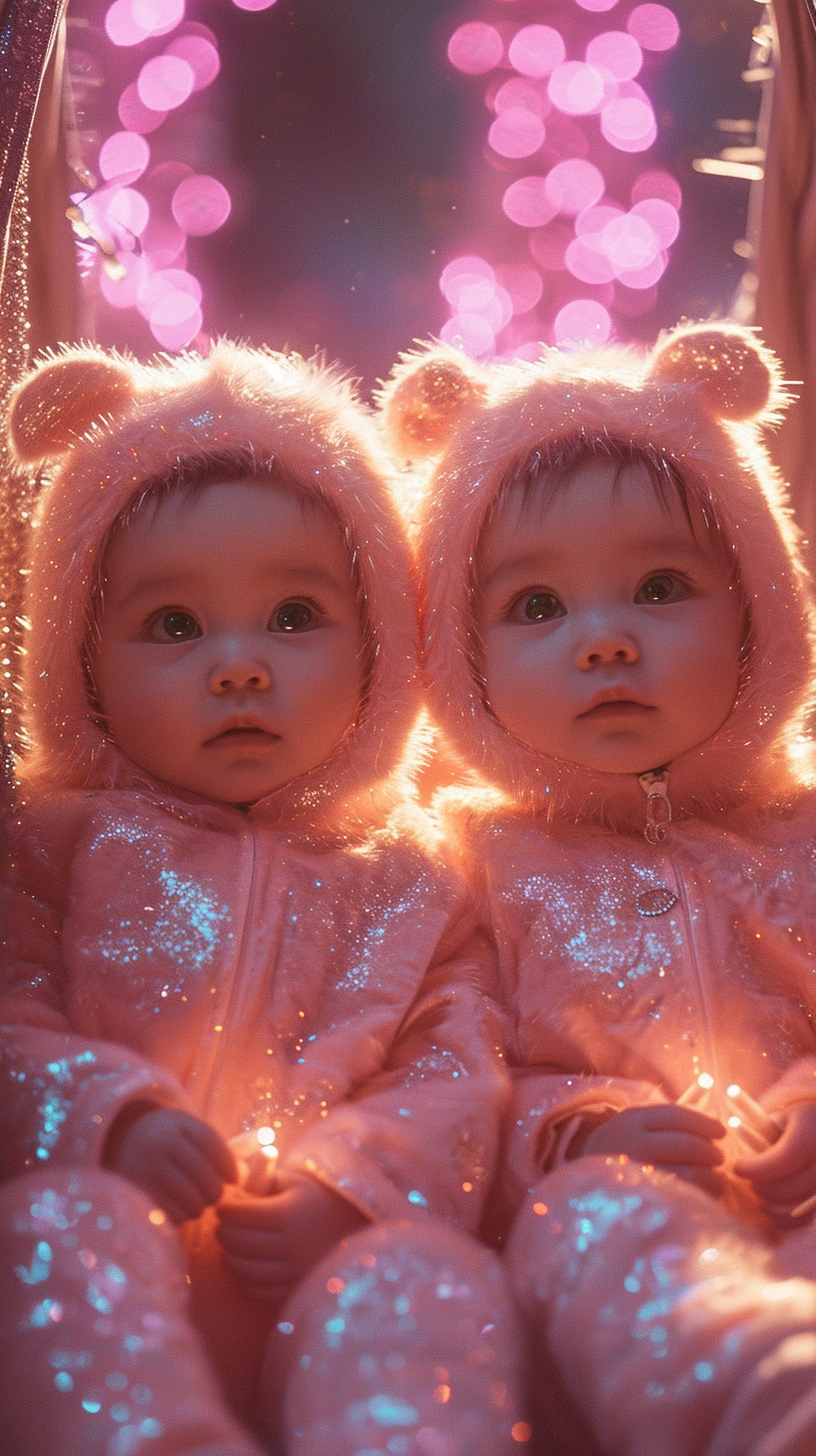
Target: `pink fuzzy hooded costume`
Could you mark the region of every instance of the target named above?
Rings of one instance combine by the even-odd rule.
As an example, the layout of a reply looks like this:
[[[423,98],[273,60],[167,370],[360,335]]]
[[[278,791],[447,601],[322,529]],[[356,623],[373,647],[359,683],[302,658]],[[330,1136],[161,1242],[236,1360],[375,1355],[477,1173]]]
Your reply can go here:
[[[459,885],[438,872],[393,815],[401,754],[417,710],[415,597],[407,549],[367,438],[366,421],[345,382],[323,367],[222,342],[204,360],[191,356],[149,366],[79,347],[44,362],[17,390],[11,406],[11,436],[20,460],[49,466],[32,534],[23,696],[28,750],[21,764],[21,806],[13,836],[7,946],[2,970],[2,1173],[98,1168],[108,1131],[123,1107],[133,1102],[188,1109],[230,1139],[272,1127],[282,1169],[315,1178],[345,1197],[371,1222],[438,1215],[465,1228],[475,1228],[495,1150],[501,1095],[494,1014],[480,987],[491,965]],[[110,529],[147,480],[163,477],[176,459],[206,460],[233,450],[276,462],[339,517],[356,566],[372,661],[359,716],[328,761],[243,811],[159,784],[124,758],[90,709],[84,654],[95,578]],[[255,1375],[235,1348],[236,1328],[269,1321],[265,1309],[238,1301],[238,1325],[207,1305],[230,1299],[207,1215],[184,1231],[198,1308],[239,1407]]]
[[[694,1105],[732,1122],[725,1148],[728,1163],[774,1128],[765,1119],[816,1095],[816,805],[806,728],[814,704],[814,608],[784,490],[760,438],[785,401],[776,361],[749,333],[734,326],[679,327],[648,355],[619,348],[483,368],[438,345],[405,360],[385,394],[386,424],[403,457],[433,457],[417,523],[431,707],[456,753],[499,793],[451,795],[450,833],[467,841],[475,884],[494,928],[510,1028],[507,1052],[516,1087],[498,1196],[500,1232],[518,1217],[507,1255],[540,1352],[586,1416],[588,1432],[610,1456],[763,1453],[747,1436],[760,1394],[770,1422],[786,1407],[782,1384],[754,1385],[758,1360],[816,1319],[816,1286],[804,1278],[785,1294],[750,1187],[731,1176],[728,1201],[739,1222],[705,1194],[671,1176],[598,1158],[570,1158],[570,1145],[583,1129],[627,1107],[690,1097]],[[746,605],[748,626],[739,694],[727,721],[710,739],[643,777],[597,772],[550,758],[511,736],[485,703],[471,601],[473,560],[482,526],[512,472],[539,444],[583,437],[655,447],[669,456],[727,543]],[[799,1378],[816,1388],[816,1340],[800,1350]],[[814,1268],[810,1230],[787,1241],[799,1250],[797,1272]],[[706,1286],[699,1258],[711,1246],[720,1284]],[[708,1440],[725,1406],[729,1413],[710,1445]]]

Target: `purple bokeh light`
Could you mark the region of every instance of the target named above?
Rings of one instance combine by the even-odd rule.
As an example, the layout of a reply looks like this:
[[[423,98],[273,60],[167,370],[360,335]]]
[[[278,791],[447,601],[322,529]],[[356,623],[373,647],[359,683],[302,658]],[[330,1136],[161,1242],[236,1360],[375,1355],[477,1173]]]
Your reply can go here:
[[[502,208],[508,218],[519,226],[526,228],[534,228],[542,226],[555,217],[558,211],[558,206],[552,202],[547,192],[546,179],[539,175],[530,175],[518,179],[507,188],[502,199]]]
[[[253,12],[265,10],[271,7],[277,0],[232,0],[237,8],[247,11]]]
[[[135,24],[149,36],[160,36],[168,33],[179,25],[184,16],[185,10],[184,0],[130,0],[132,16]]]
[[[555,165],[544,180],[545,192],[556,213],[574,216],[597,203],[604,194],[605,180],[599,168],[587,160],[580,158],[569,158]]]

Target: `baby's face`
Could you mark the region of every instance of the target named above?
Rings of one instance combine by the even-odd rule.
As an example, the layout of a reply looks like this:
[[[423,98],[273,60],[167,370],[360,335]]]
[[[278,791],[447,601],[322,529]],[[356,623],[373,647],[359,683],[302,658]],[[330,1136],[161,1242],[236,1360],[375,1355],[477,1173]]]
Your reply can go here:
[[[691,506],[693,528],[676,496],[661,503],[643,467],[626,467],[615,489],[616,465],[591,460],[577,469],[548,505],[512,492],[483,532],[477,556],[476,616],[484,648],[483,665],[488,702],[497,718],[511,733],[542,753],[595,770],[637,774],[665,764],[710,737],[728,717],[738,690],[743,608],[719,543],[706,528],[700,511]]]
[[[170,785],[226,803],[251,803],[326,760],[356,715],[363,688],[363,650],[360,617],[349,555],[340,530],[328,513],[275,483],[248,481],[212,484],[193,496],[175,492],[138,516],[113,539],[105,558],[103,605],[92,671],[110,736],[132,762]]]

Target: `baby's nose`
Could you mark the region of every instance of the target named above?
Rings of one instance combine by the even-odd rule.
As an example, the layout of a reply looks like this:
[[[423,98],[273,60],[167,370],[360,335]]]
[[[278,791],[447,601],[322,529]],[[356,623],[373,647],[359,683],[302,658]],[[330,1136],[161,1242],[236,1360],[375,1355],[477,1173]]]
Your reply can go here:
[[[635,641],[623,632],[606,631],[597,633],[586,639],[579,647],[577,655],[577,665],[584,671],[598,666],[617,663],[630,664],[638,660],[639,652]]]
[[[229,692],[252,691],[266,691],[271,685],[271,675],[265,664],[251,655],[238,652],[223,659],[216,665],[210,675],[209,683],[210,691],[219,696]]]

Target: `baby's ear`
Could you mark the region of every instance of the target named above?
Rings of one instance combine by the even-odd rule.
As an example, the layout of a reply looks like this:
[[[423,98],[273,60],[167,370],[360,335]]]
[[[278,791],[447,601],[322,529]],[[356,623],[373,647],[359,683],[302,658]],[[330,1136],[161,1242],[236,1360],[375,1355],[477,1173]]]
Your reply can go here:
[[[7,426],[12,454],[21,465],[34,465],[66,453],[89,428],[103,417],[118,413],[132,402],[136,392],[134,374],[125,361],[83,345],[41,362],[11,393]]]
[[[757,340],[753,333],[736,325],[711,325],[682,326],[656,345],[649,371],[651,377],[671,383],[698,385],[698,396],[710,414],[736,421],[753,419],[769,421],[778,417],[778,411],[788,402],[781,378],[781,367],[775,355]]]
[[[401,458],[408,460],[422,459],[441,453],[451,437],[457,421],[468,409],[485,401],[488,388],[480,367],[470,358],[443,344],[430,344],[423,351],[404,355],[380,393],[379,400],[386,433],[392,447]]]

